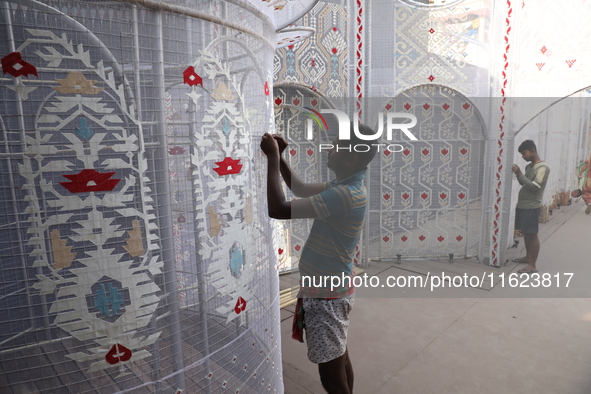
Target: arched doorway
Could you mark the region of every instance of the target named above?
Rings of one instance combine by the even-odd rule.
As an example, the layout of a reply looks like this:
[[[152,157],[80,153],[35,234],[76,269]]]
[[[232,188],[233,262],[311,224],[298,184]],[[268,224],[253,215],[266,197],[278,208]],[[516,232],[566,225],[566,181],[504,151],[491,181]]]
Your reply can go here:
[[[404,91],[384,104],[383,111],[414,114],[417,118],[417,124],[412,130],[418,141],[411,141],[405,137],[395,142],[403,146],[400,152],[393,153],[382,149],[370,167],[369,187],[370,195],[369,224],[365,243],[369,259],[396,259],[398,254],[403,258],[446,258],[451,254],[457,257],[477,256],[480,238],[482,205],[483,164],[485,141],[485,128],[479,112],[472,101],[453,89],[438,85],[422,85]]]

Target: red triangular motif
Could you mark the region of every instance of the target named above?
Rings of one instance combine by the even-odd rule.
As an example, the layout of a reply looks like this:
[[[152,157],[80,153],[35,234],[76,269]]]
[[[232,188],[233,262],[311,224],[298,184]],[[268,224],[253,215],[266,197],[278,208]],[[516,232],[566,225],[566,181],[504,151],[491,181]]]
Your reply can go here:
[[[109,179],[115,172],[100,173],[93,169],[84,169],[80,173],[71,175],[62,175],[73,182],[61,182],[59,183],[72,193],[91,192],[109,191],[113,190],[120,180],[121,179]]]
[[[240,162],[240,159],[235,160],[229,157],[227,157],[222,161],[214,163],[220,167],[212,169],[215,171],[221,176],[234,174],[238,174],[241,171],[242,165],[238,163]]]
[[[120,362],[124,362],[130,360],[132,356],[132,351],[124,346],[120,344],[116,344],[112,346],[112,347],[106,355],[105,359],[109,364],[114,365]]]

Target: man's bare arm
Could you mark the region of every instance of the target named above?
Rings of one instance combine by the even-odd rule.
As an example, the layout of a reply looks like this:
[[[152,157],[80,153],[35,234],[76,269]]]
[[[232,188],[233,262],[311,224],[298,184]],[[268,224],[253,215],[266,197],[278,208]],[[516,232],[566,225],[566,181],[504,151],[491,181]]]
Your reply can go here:
[[[261,147],[267,157],[268,163],[267,190],[268,208],[268,213],[270,217],[277,219],[308,218],[315,218],[317,215],[313,208],[309,198],[291,202],[287,202],[280,183],[280,151],[276,141],[269,134],[265,134],[262,138]]]
[[[289,165],[286,160],[282,156],[280,163],[280,168],[281,174],[286,184],[295,196],[300,197],[309,197],[318,194],[326,189],[325,183],[304,183],[291,169]]]
[[[325,190],[326,188],[325,183],[314,183],[308,184],[304,182],[294,173],[285,159],[281,156],[280,163],[280,171],[285,183],[296,197],[309,197],[317,194]],[[288,145],[287,141],[279,135],[276,134],[272,136],[278,144],[280,156],[284,152]]]

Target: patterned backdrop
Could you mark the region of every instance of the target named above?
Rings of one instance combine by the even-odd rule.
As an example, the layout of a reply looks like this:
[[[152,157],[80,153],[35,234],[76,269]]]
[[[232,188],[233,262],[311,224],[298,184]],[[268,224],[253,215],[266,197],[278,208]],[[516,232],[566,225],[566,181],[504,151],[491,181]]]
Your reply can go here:
[[[393,135],[400,147],[391,150],[382,149],[370,166],[369,257],[379,259],[395,259],[397,254],[407,257],[446,257],[451,253],[459,257],[475,256],[478,252],[482,205],[482,183],[484,144],[485,135],[481,117],[472,101],[452,89],[436,85],[423,85],[406,91],[383,105],[382,112],[411,113],[417,117],[418,123],[411,131],[419,141],[410,141],[405,137]]]
[[[234,393],[282,392],[279,334],[279,299],[275,231],[267,215],[262,172],[257,171],[265,162],[258,146],[261,130],[273,130],[272,67],[274,31],[257,31],[262,24],[250,11],[219,1],[200,2],[198,9],[181,14],[157,11],[118,2],[52,1],[47,5],[19,1],[2,8],[0,55],[2,62],[0,125],[0,253],[2,260],[0,299],[0,392],[61,392],[206,393],[224,390]],[[242,23],[236,30],[186,15],[195,10]]]
[[[348,81],[349,77],[348,64],[349,48],[348,39],[349,19],[345,8],[337,4],[319,2],[311,11],[298,21],[298,25],[310,27],[316,29],[316,34],[308,39],[280,49],[275,52],[274,65],[274,79],[276,83],[298,83],[316,90],[328,97],[342,97],[348,94]]]

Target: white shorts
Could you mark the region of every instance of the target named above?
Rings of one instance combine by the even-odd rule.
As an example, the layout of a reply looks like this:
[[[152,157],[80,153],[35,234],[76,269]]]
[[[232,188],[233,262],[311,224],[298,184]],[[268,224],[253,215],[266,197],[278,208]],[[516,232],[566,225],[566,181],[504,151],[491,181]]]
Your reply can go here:
[[[309,360],[314,363],[324,363],[335,359],[341,356],[345,353],[347,344],[347,335],[349,323],[349,314],[353,305],[354,296],[350,295],[342,298],[332,299],[303,298],[304,319],[304,323]]]

